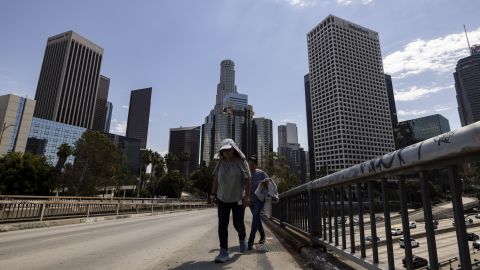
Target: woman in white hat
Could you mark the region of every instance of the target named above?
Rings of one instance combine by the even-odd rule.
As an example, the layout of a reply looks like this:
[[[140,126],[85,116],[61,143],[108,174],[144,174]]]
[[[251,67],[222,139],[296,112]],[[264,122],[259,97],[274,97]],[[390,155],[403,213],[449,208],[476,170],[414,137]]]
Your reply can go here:
[[[218,217],[218,232],[220,244],[220,254],[215,258],[215,262],[224,262],[230,259],[228,251],[228,227],[230,216],[230,210],[233,214],[233,224],[238,234],[240,244],[239,248],[241,252],[245,252],[247,247],[246,242],[246,235],[244,221],[244,215],[245,207],[249,205],[250,187],[250,180],[251,176],[248,164],[246,160],[245,156],[232,139],[226,139],[222,141],[222,145],[217,154],[219,161],[213,172],[214,176],[212,187],[211,197],[212,203],[217,203]]]

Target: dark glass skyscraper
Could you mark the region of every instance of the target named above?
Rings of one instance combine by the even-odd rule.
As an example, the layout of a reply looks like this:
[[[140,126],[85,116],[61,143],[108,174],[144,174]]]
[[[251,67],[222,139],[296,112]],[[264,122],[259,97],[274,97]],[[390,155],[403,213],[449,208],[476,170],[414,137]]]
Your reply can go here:
[[[110,82],[110,78],[100,75],[100,79],[99,84],[98,91],[95,108],[94,120],[93,125],[93,129],[98,131],[107,132],[106,128],[107,112],[108,108],[107,107],[107,102]]]
[[[47,44],[38,83],[35,97],[36,105],[34,113],[34,117],[50,120],[57,122],[88,128],[92,128],[96,101],[100,70],[103,52],[103,48],[72,31],[69,31],[64,33],[48,38]]]
[[[390,75],[386,74],[385,73],[385,78],[387,94],[390,111],[391,120],[392,124],[392,130],[393,132],[397,128],[398,122],[398,118],[397,114],[393,88],[392,79]],[[395,149],[399,149],[399,144],[394,132],[394,134]]]
[[[464,126],[475,122],[480,121],[480,45],[472,47],[470,56],[460,59],[457,63],[456,70],[454,74],[455,84],[459,114],[462,126]]]
[[[450,131],[449,121],[444,116],[437,114],[427,116],[409,120],[403,121],[399,123],[396,129],[396,137],[398,138],[399,148],[403,148],[410,145],[417,143],[444,133]]]
[[[152,88],[148,88],[136,90],[131,91],[131,94],[129,106],[129,110],[126,133],[126,137],[138,139],[140,140],[140,145],[141,149],[145,149],[147,144],[148,131],[151,100]]]
[[[184,154],[188,154],[188,160],[183,162],[179,160],[177,168],[182,174],[187,175],[197,169],[199,165],[200,135],[200,126],[194,126],[196,127],[174,128],[170,128],[169,152],[174,154],[180,159]]]

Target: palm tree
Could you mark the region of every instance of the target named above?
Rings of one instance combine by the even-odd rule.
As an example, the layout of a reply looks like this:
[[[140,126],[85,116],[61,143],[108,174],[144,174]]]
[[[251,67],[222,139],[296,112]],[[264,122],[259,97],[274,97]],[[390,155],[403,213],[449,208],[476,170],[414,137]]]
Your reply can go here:
[[[56,149],[58,149],[57,154],[58,159],[55,169],[58,172],[62,170],[66,162],[68,157],[73,154],[73,149],[69,144],[65,143],[63,143]]]
[[[58,149],[57,154],[58,159],[57,163],[55,167],[55,174],[57,179],[62,178],[63,178],[62,193],[63,194],[65,190],[65,184],[66,178],[62,176],[62,172],[61,172],[64,167],[67,160],[69,156],[73,154],[74,149],[69,144],[65,143],[63,143],[56,149]]]

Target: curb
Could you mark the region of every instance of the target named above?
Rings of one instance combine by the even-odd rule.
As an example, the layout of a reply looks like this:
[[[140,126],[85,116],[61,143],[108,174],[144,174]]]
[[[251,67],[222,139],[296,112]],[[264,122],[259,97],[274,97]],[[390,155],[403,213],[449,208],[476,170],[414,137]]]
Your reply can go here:
[[[262,216],[263,223],[269,227],[269,229],[279,237],[281,242],[287,244],[290,248],[299,253],[303,261],[302,268],[307,269],[337,270],[354,269],[340,262],[330,254],[318,248],[311,246],[309,239],[305,236],[287,228],[283,229],[278,223],[265,216]]]
[[[204,208],[202,209],[193,209],[185,211],[170,211],[149,213],[131,214],[122,215],[114,216],[103,216],[84,218],[78,218],[64,219],[54,220],[40,221],[26,222],[7,224],[0,225],[0,233],[21,230],[50,227],[68,225],[99,222],[106,221],[121,219],[141,217],[150,216],[154,216],[163,214],[178,213],[192,211],[196,211],[205,210],[211,208]]]

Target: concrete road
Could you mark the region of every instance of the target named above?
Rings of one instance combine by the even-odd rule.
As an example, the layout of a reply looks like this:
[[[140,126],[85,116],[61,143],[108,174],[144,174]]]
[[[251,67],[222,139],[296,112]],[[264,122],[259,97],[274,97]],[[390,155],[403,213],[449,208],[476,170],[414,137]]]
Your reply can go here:
[[[212,261],[218,252],[217,217],[216,209],[204,210],[111,221],[8,232],[0,234],[0,269],[4,270],[23,269],[114,269],[118,270],[123,269],[302,269],[267,228],[267,242],[263,245],[256,244],[255,249],[244,254],[238,253],[238,238],[231,222],[229,233],[229,242],[232,261],[222,264],[217,264]],[[250,227],[251,216],[248,209],[246,215],[247,232]]]

